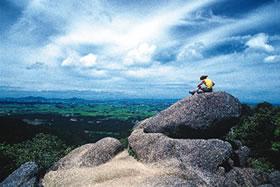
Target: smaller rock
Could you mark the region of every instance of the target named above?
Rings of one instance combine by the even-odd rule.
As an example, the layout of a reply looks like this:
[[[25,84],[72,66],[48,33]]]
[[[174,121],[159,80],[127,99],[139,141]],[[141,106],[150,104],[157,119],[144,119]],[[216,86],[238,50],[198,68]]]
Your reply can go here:
[[[271,184],[261,184],[263,185],[256,186],[259,187],[275,187]]]
[[[38,165],[34,162],[28,162],[22,165],[4,180],[0,185],[0,187],[9,187],[22,186],[26,186],[30,187],[38,185],[37,184]]]
[[[56,163],[54,165],[50,170],[69,169],[75,167],[90,167],[97,166],[106,162],[112,158],[121,151],[123,150],[123,147],[119,140],[118,140],[114,138],[107,137],[102,139],[95,143],[91,144],[87,144],[75,149],[63,158],[61,159]]]
[[[221,175],[221,176],[225,175],[225,168],[220,166],[219,168],[218,166],[217,174]]]
[[[236,149],[240,149],[242,146],[242,142],[239,140],[233,140],[234,145],[238,148]]]
[[[276,170],[278,171],[275,171],[269,174],[269,179],[270,183],[274,186],[280,186],[280,171]]]
[[[34,185],[38,183],[37,180],[38,182],[37,177],[34,177],[32,178],[28,181],[22,185],[20,186],[23,187],[31,187],[35,186],[34,187],[39,185]]]
[[[246,167],[248,163],[249,162],[247,162],[250,155],[250,149],[246,146],[241,146],[239,149],[234,151],[237,157],[238,163],[237,165],[241,167]]]
[[[234,166],[234,161],[232,159],[228,159],[228,164],[230,168],[233,168]]]
[[[222,186],[229,186],[233,187],[246,186],[257,186],[265,184],[269,184],[268,177],[265,173],[251,168],[240,168],[234,167],[234,168],[227,173],[226,172],[226,176],[223,180]]]

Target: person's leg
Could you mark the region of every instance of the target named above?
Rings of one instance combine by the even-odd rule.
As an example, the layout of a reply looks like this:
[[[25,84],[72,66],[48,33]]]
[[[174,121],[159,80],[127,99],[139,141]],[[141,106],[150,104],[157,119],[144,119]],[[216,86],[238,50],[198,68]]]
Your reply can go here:
[[[189,91],[190,94],[194,95],[196,93],[200,93],[200,91],[198,87],[197,89]]]
[[[212,92],[212,89],[208,89],[207,87],[202,87],[204,88],[199,88],[195,90],[189,91],[190,94],[194,95],[196,93],[200,94],[203,93],[208,92]]]
[[[203,88],[199,87],[196,92],[197,93],[199,94],[204,93]]]
[[[210,89],[206,87],[201,89],[203,90],[201,91],[206,92],[212,92],[212,89]]]
[[[193,90],[189,91],[190,94],[194,95],[197,91],[198,90]]]
[[[197,91],[198,94],[204,93],[205,92],[201,89],[200,89],[198,90]]]

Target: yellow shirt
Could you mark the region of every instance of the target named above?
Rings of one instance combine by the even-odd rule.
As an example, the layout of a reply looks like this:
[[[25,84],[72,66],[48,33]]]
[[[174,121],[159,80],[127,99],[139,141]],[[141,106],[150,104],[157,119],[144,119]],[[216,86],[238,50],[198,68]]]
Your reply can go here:
[[[205,85],[208,89],[212,89],[213,85],[213,81],[209,79],[204,79],[203,81]]]

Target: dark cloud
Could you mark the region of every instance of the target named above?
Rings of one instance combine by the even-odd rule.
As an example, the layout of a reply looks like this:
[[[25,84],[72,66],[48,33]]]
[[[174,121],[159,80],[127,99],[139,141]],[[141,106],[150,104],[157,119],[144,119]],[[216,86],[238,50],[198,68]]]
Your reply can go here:
[[[46,66],[45,63],[41,62],[35,62],[35,63],[30,65],[25,68],[28,70],[35,70],[42,69]]]
[[[153,55],[153,59],[154,61],[158,61],[163,64],[164,64],[175,61],[177,56],[178,50],[180,48],[176,47],[172,47],[170,48],[165,48],[155,51],[157,52]]]
[[[20,16],[22,12],[23,9],[20,8],[16,6],[10,2],[6,0],[1,0],[0,3],[0,32],[2,32],[7,31]]]
[[[224,55],[234,53],[238,53],[243,51],[247,48],[245,45],[245,41],[241,39],[241,37],[240,36],[240,40],[230,40],[220,41],[218,42],[214,45],[209,48],[207,48],[202,52],[203,56],[207,57],[207,58],[219,55]]]
[[[236,18],[241,17],[245,15],[249,12],[260,7],[276,2],[273,0],[227,0],[225,1],[221,1],[215,4],[211,7],[214,13],[215,14],[230,17]]]

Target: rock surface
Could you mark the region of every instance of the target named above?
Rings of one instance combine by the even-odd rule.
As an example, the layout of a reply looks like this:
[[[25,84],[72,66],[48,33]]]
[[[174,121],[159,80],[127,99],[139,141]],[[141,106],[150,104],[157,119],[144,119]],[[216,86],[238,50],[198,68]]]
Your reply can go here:
[[[218,134],[228,128],[228,124],[221,124],[220,122],[225,122],[225,120],[239,117],[241,109],[241,106],[238,100],[232,96],[224,92],[215,92],[213,93],[199,94],[182,99],[157,115],[140,122],[128,139],[129,141],[129,146],[133,149],[140,160],[147,162],[154,162],[166,159],[175,158],[194,167],[201,168],[212,171],[216,171],[219,165],[223,164],[231,156],[232,148],[230,144],[221,140],[215,139],[204,140],[205,137],[211,137],[211,129],[215,127],[215,133]],[[186,137],[190,138],[191,137],[198,137],[201,139],[174,139],[174,137]]]
[[[75,149],[63,158],[61,159],[56,163],[54,165],[51,169],[52,170],[69,169],[75,167],[91,167],[96,166],[102,164],[106,162],[112,158],[121,151],[123,150],[123,147],[121,143],[117,139],[107,137],[109,138],[104,138],[95,143],[89,144],[87,144]]]
[[[160,133],[144,133],[142,128],[134,130],[129,138],[129,143],[130,147],[134,150],[137,156],[141,161],[148,162],[156,162],[173,158],[175,158],[183,163],[193,167],[200,168],[211,171],[216,171],[219,165],[220,165],[228,159],[230,158],[232,151],[231,145],[227,142],[221,140],[215,139],[210,139],[206,140],[202,139],[173,139],[166,136]]]
[[[34,162],[28,162],[22,165],[4,180],[0,185],[0,187],[7,187],[24,186],[30,186],[28,187],[36,186],[37,182],[38,167],[36,163]]]
[[[235,167],[227,173],[224,179],[222,179],[223,182],[219,185],[224,186],[236,187],[245,186],[257,186],[269,183],[268,176],[268,175],[260,171],[250,168],[239,168]]]
[[[270,181],[272,185],[276,186],[280,186],[280,171],[275,171],[269,174],[269,181]]]
[[[237,165],[241,167],[245,167],[247,166],[247,162],[250,155],[250,149],[246,146],[241,146],[239,149],[234,151],[237,157],[237,161],[238,163]]]
[[[46,187],[59,186],[105,186],[103,187],[112,186],[130,187],[133,186],[143,187],[150,186],[206,186],[206,183],[199,174],[195,173],[193,170],[185,168],[184,170],[180,169],[182,166],[177,162],[162,162],[151,164],[147,164],[140,162],[129,156],[127,151],[123,151],[117,155],[111,160],[101,165],[93,167],[84,167],[61,170],[51,171],[47,173],[42,181],[42,185]]]
[[[138,128],[144,128],[144,132],[149,133],[162,133],[175,138],[214,138],[219,137],[227,133],[229,129],[233,126],[234,119],[240,116],[241,110],[241,105],[239,101],[231,95],[224,92],[212,92],[214,93],[197,94],[183,99],[177,102],[165,110],[162,111],[158,114],[141,122]]]

